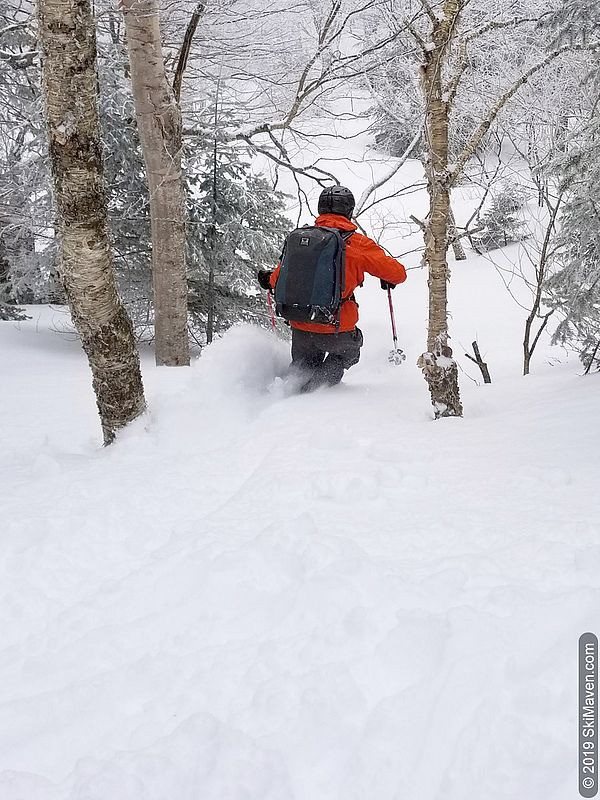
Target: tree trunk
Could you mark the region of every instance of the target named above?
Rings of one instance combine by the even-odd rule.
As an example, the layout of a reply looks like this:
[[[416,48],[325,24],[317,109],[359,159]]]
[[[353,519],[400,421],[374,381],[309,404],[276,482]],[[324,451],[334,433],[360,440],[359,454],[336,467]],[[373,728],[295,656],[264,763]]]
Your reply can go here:
[[[458,234],[454,216],[452,209],[450,209],[449,220],[449,232],[456,262],[457,261],[467,260],[467,256],[461,239]]]
[[[187,328],[187,289],[185,257],[184,195],[182,177],[182,138],[180,110],[166,75],[162,50],[159,20],[159,8],[157,0],[123,0],[123,7],[135,110],[146,168],[150,197],[156,364],[176,366],[189,364],[189,348]]]
[[[33,266],[35,262],[35,240],[34,233],[30,226],[21,218],[10,235],[5,237],[6,251],[9,257],[8,280],[11,287],[13,301],[17,303],[36,303],[34,288],[36,276],[32,275]]]
[[[207,238],[209,244],[208,253],[209,272],[208,281],[208,309],[206,335],[206,344],[211,344],[213,340],[215,315],[215,268],[217,260],[217,220],[218,198],[218,141],[217,136],[220,82],[217,82],[213,127],[213,150],[212,183],[211,221]]]
[[[425,105],[428,156],[426,166],[427,185],[430,201],[430,207],[425,234],[425,259],[428,265],[429,309],[427,350],[418,361],[428,384],[436,418],[450,416],[463,416],[459,391],[457,366],[448,343],[447,285],[449,278],[447,255],[451,217],[448,162],[449,124],[449,103],[444,97],[442,82],[442,69],[449,43],[461,9],[461,0],[445,0],[443,17],[432,19],[432,39],[436,49],[423,51],[425,62],[421,71],[421,84]]]
[[[9,260],[4,235],[0,226],[0,303],[7,304],[13,300],[12,288],[10,278],[10,271]]]
[[[16,320],[23,319],[23,311],[15,305],[10,277],[10,269],[2,229],[0,227],[0,321]]]
[[[88,0],[38,0],[39,32],[43,53],[42,70],[43,90],[49,139],[51,167],[60,233],[61,255],[60,270],[73,320],[90,363],[105,444],[110,444],[117,430],[144,412],[145,402],[139,364],[131,323],[117,295],[109,240],[97,103],[96,47],[95,30]]]
[[[544,193],[544,201],[548,208],[550,214],[540,252],[539,263],[536,267],[535,276],[536,280],[534,296],[531,310],[526,319],[523,344],[523,376],[528,375],[530,371],[531,359],[540,338],[547,325],[550,318],[554,312],[553,308],[543,316],[539,313],[542,306],[543,293],[551,258],[551,242],[559,212],[563,199],[565,190],[561,190],[553,207],[547,193]],[[533,324],[536,318],[541,316],[542,321],[536,334],[531,340]]]

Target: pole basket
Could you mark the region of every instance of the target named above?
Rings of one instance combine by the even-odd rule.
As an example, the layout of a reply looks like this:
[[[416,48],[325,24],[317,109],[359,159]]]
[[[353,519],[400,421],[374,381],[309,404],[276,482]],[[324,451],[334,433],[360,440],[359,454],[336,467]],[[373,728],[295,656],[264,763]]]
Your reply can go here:
[[[388,359],[389,363],[396,365],[400,365],[406,360],[406,356],[404,352],[399,348],[395,348],[389,352]]]

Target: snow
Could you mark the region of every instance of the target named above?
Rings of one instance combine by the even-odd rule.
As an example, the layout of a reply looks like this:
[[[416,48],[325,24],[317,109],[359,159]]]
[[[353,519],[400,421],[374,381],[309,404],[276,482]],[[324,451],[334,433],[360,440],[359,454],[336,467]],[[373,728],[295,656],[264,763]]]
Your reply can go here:
[[[578,362],[545,344],[528,379],[519,376],[521,316],[494,269],[482,258],[455,266],[452,288],[456,353],[477,335],[495,383],[483,386],[460,373],[466,418],[434,421],[416,359],[423,349],[426,279],[419,269],[393,293],[406,362],[400,367],[386,363],[391,342],[385,295],[374,280],[360,292],[364,355],[338,388],[285,398],[274,380],[286,367],[289,347],[271,334],[243,326],[232,330],[187,369],[156,369],[144,350],[143,370],[150,411],[107,449],[102,449],[86,361],[59,308],[30,308],[31,321],[0,326],[0,365],[7,389],[0,397],[3,421],[0,468],[3,502],[0,621],[0,799],[5,800],[325,800],[460,799],[472,797],[563,800],[573,795],[576,764],[576,655],[578,635],[597,626],[600,597],[597,480],[597,376],[581,377]],[[476,366],[459,357],[464,371],[477,378]]]
[[[485,794],[487,800],[565,800],[574,796],[576,780],[577,642],[582,631],[597,630],[600,589],[597,396],[599,375],[582,376],[578,360],[541,339],[527,379],[521,373],[524,285],[510,273],[519,253],[513,248],[452,265],[450,293],[452,345],[459,364],[465,418],[433,421],[430,400],[416,361],[425,348],[427,274],[417,267],[393,294],[404,365],[387,363],[392,343],[386,296],[372,278],[358,294],[365,345],[360,363],[348,372],[341,386],[304,396],[288,396],[284,374],[290,347],[270,333],[241,325],[210,346],[188,369],[155,368],[149,349],[141,350],[149,412],[103,450],[87,364],[63,308],[29,307],[30,321],[0,324],[0,369],[6,389],[0,394],[0,479],[3,523],[0,534],[0,800],[463,800]],[[395,220],[425,213],[426,195],[423,191],[376,205],[366,223],[395,254],[419,248],[419,235]],[[344,162],[346,183],[360,188],[390,164],[363,157],[365,142],[358,137]],[[463,356],[476,338],[494,383],[484,386],[476,366]],[[459,225],[474,206],[468,187],[455,190],[454,207]],[[409,161],[394,179],[398,187],[421,181],[420,167]],[[419,251],[404,260],[414,267]]]

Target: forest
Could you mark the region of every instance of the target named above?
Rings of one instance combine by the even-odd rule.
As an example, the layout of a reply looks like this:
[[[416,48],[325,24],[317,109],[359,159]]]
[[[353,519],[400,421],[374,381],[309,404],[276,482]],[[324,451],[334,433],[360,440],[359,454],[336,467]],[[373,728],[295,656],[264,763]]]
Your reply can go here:
[[[91,366],[106,440],[145,407],[134,341],[152,340],[158,365],[188,365],[190,345],[201,348],[238,320],[270,323],[254,279],[258,270],[276,262],[292,219],[310,211],[316,188],[339,180],[319,144],[333,125],[337,142],[368,132],[372,149],[389,168],[362,187],[354,217],[359,225],[385,199],[404,197],[424,186],[430,201],[423,220],[396,205],[376,222],[380,232],[416,230],[424,235],[420,256],[428,271],[430,286],[426,348],[420,359],[437,415],[462,415],[457,369],[448,340],[448,247],[457,261],[466,258],[465,247],[489,258],[511,242],[523,243],[505,281],[523,281],[529,291],[523,335],[523,371],[527,375],[538,339],[549,325],[554,341],[577,351],[587,372],[599,366],[597,211],[593,189],[599,157],[596,145],[597,63],[597,10],[594,3],[525,3],[449,2],[433,7],[426,2],[284,2],[265,10],[259,2],[176,3],[162,9],[159,3],[69,4],[69,22],[62,2],[8,2],[1,21],[2,175],[0,222],[0,313],[3,319],[19,319],[22,304],[68,303]],[[421,181],[399,188],[390,182],[408,158],[422,163]],[[468,218],[456,222],[450,196],[464,186],[474,190]],[[79,237],[85,217],[89,249]],[[522,214],[535,200],[540,212]],[[108,377],[120,370],[120,384]]]
[[[593,0],[3,0],[0,6],[0,491],[0,800],[341,800],[571,799],[596,795],[596,749],[577,744],[577,646],[581,634],[592,636],[600,611],[597,395],[600,363],[600,6]],[[305,245],[336,225],[335,309],[311,302],[309,317],[287,316],[294,235]],[[336,379],[298,383],[300,343],[310,341],[323,365],[341,364]]]

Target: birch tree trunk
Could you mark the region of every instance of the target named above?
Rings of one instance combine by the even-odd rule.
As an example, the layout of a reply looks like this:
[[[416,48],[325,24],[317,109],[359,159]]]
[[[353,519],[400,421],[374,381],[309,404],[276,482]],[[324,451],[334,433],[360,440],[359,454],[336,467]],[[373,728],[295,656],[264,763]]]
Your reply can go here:
[[[39,34],[43,52],[42,69],[43,91],[49,139],[51,167],[59,227],[61,254],[60,270],[73,320],[89,360],[105,444],[110,444],[116,431],[145,411],[145,402],[139,364],[131,323],[117,295],[109,240],[97,103],[96,49],[95,29],[88,0],[38,0]]]
[[[187,328],[187,288],[185,258],[184,194],[182,178],[182,137],[180,109],[166,75],[162,50],[158,0],[122,0],[126,31],[133,93],[138,127],[146,168],[150,197],[153,285],[155,322],[155,352],[157,365],[177,366],[189,364],[189,348]]]
[[[429,308],[427,352],[421,355],[418,362],[427,381],[436,418],[448,416],[463,416],[458,383],[458,370],[448,343],[447,287],[449,278],[447,255],[450,231],[453,225],[450,203],[450,178],[448,167],[450,102],[446,99],[443,83],[443,67],[464,0],[446,0],[441,17],[431,13],[433,48],[423,48],[424,63],[421,69],[421,87],[425,103],[427,159],[426,168],[427,187],[430,201],[430,209],[425,232],[425,259],[428,265]]]

